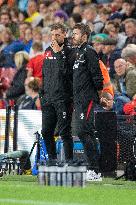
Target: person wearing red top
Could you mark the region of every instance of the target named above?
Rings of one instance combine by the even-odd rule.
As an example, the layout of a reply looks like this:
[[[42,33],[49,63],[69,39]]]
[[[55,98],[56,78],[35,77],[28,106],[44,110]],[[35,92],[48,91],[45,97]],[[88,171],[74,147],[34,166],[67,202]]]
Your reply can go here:
[[[30,77],[31,76],[36,77],[40,79],[41,82],[42,80],[42,69],[43,61],[45,57],[44,53],[43,52],[42,43],[38,42],[35,42],[32,47],[34,51],[35,55],[34,57],[30,59],[27,65],[28,75],[26,76]]]
[[[123,110],[126,115],[136,115],[136,93],[133,97],[132,101],[129,102],[124,105]]]

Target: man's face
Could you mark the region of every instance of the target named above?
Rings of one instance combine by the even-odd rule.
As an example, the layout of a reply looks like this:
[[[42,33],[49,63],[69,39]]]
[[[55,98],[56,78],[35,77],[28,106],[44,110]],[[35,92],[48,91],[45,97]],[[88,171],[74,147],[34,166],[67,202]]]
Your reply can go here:
[[[73,30],[72,41],[74,46],[78,46],[82,44],[82,35],[80,30],[79,29],[75,29]]]
[[[24,39],[26,28],[27,30],[28,26],[27,24],[21,24],[19,27],[20,38],[21,37],[23,37]]]
[[[93,48],[95,49],[97,53],[100,53],[102,51],[103,45],[103,44],[96,42],[93,43]]]
[[[96,12],[92,10],[90,12],[90,9],[85,9],[83,13],[83,18],[87,20],[85,21],[88,21],[93,22],[96,16]]]
[[[136,35],[136,29],[133,23],[131,22],[127,23],[125,25],[125,30],[128,37],[132,37],[132,36]]]
[[[59,44],[57,45],[62,45],[64,42],[65,36],[66,38],[66,34],[64,31],[63,33],[61,29],[55,29],[57,30],[52,30],[51,33],[51,41],[55,41]]]
[[[36,3],[35,2],[31,2],[31,0],[28,4],[27,12],[30,17],[34,12],[36,12]]]
[[[111,53],[111,45],[103,45],[102,50],[103,54],[107,54],[107,55]]]
[[[7,31],[3,30],[1,34],[1,39],[3,43],[6,43],[10,41],[10,35]]]
[[[124,2],[122,7],[125,12],[127,16],[131,15],[131,14],[134,9],[134,5],[132,4],[130,4],[126,2]]]
[[[117,75],[120,76],[124,75],[126,70],[127,64],[125,61],[120,60],[116,60],[114,64],[114,67]]]
[[[0,23],[6,26],[7,25],[10,23],[10,20],[8,15],[4,14],[2,15],[1,16]]]
[[[129,56],[126,60],[133,65],[136,65],[136,55],[130,57]]]

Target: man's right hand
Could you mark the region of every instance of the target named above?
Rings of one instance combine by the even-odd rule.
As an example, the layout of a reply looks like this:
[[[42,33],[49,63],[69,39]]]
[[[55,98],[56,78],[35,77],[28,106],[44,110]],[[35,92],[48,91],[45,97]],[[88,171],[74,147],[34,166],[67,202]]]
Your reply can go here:
[[[60,47],[57,42],[56,40],[53,40],[51,44],[51,46],[53,50],[55,53],[59,52],[63,49],[63,45]]]

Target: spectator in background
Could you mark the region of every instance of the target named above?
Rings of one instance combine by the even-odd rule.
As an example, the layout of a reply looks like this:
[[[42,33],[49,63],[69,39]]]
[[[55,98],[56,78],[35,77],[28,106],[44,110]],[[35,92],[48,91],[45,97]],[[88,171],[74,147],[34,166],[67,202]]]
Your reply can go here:
[[[32,76],[35,77],[40,78],[38,79],[42,80],[42,69],[44,57],[43,51],[43,47],[42,43],[38,42],[35,42],[32,46],[34,54],[34,57],[31,58],[28,63],[27,66],[28,73],[28,77]]]
[[[123,14],[123,18],[122,19],[123,21],[128,18],[132,18],[136,19],[136,4],[134,0],[124,0],[123,2],[122,9],[121,13]]]
[[[15,68],[14,57],[15,53],[19,51],[24,50],[24,43],[18,40],[14,40],[14,37],[10,29],[9,28],[5,28],[2,32],[1,37],[2,44],[0,48],[0,67],[10,68],[9,67]]]
[[[8,13],[4,12],[0,14],[0,23],[6,27],[9,26],[10,22],[11,22],[10,19],[10,14],[7,12]]]
[[[27,12],[23,11],[25,12],[21,11],[19,11],[18,16],[19,26],[21,22],[22,23],[25,23],[24,20],[25,22],[25,20],[28,16]],[[28,23],[26,23],[26,24],[27,24]]]
[[[7,8],[5,12],[1,12],[0,15],[0,24],[4,25],[5,27],[9,27],[12,32],[12,34],[16,37],[18,37],[18,31],[19,33],[18,28],[18,27],[17,23],[12,21],[10,14],[10,12],[9,14]]]
[[[119,58],[121,57],[121,50],[116,48],[117,42],[116,40],[112,38],[107,38],[109,39],[105,39],[102,43],[103,43],[102,51],[104,55],[105,54],[104,56],[103,54],[102,60],[106,66],[109,71],[109,72],[111,79],[114,79],[115,72],[114,65],[114,61]]]
[[[112,2],[111,0],[111,6],[113,14],[115,12],[116,12],[120,11],[122,8],[123,0],[113,0]]]
[[[18,22],[18,9],[15,7],[14,7],[10,9],[10,15],[12,24],[13,22],[17,24]]]
[[[29,0],[28,2],[27,13],[29,17],[25,19],[25,22],[31,23],[32,27],[36,27],[42,19],[42,17],[39,13],[37,9],[37,4],[35,0]]]
[[[32,105],[30,106],[33,106],[29,109],[37,109],[35,110],[39,109],[37,110],[41,109],[40,101],[39,96],[39,91],[41,84],[38,78],[35,78],[32,80],[27,84],[25,84],[25,91],[26,95],[30,96],[32,99]]]
[[[126,95],[126,84],[125,80],[127,67],[127,63],[124,59],[120,58],[116,60],[115,59],[114,66],[115,70],[116,74],[115,73],[115,78],[114,82],[116,91],[123,95]]]
[[[81,21],[85,24],[88,24],[89,22],[94,23],[95,20],[97,16],[97,10],[95,6],[90,5],[88,6],[89,5],[85,6],[82,17],[83,20]]]
[[[39,79],[32,77],[25,79],[25,95],[20,98],[17,103],[18,104],[18,108],[21,109],[36,110],[40,110],[41,108],[41,106],[39,96],[39,90],[41,85],[39,81]]]
[[[123,58],[130,63],[130,64],[127,69],[126,78],[126,92],[128,96],[132,99],[133,97],[136,93],[136,45],[134,44],[130,44],[125,48],[124,48],[121,55],[122,55],[122,59]]]
[[[67,35],[70,39],[72,37],[72,33],[73,29],[76,24],[76,23],[80,23],[82,20],[82,18],[80,14],[78,13],[73,13],[70,17],[68,21],[68,25],[69,27]]]
[[[101,33],[99,34],[93,35],[92,38],[91,42],[90,42],[95,50],[96,50],[97,54],[98,54],[100,59],[102,59],[104,54],[103,53],[102,51],[103,47],[103,41],[108,38],[108,35],[103,33]]]
[[[5,28],[6,27],[0,24],[0,47],[2,43],[2,41],[1,36],[2,32]]]
[[[54,17],[54,22],[56,23],[65,24],[67,22],[68,18],[68,17],[67,13],[62,10],[59,10],[55,12]]]
[[[28,53],[30,53],[30,50],[32,46],[33,40],[32,36],[33,38],[32,33],[32,28],[30,27],[28,28],[26,28],[25,32],[25,36],[24,41],[25,45],[24,50]]]
[[[136,19],[128,18],[130,19],[126,19],[124,22],[125,28],[125,30],[127,37],[125,44],[125,46],[129,44],[136,44]]]
[[[111,21],[115,22],[120,24],[122,20],[123,16],[120,12],[114,12],[116,13],[112,13],[108,20]],[[107,23],[108,23],[108,22],[107,21]]]
[[[65,11],[68,15],[69,17],[72,13],[73,9],[75,5],[75,1],[77,0],[70,1],[72,0],[68,0],[66,1],[59,1],[61,5],[60,4],[61,9]],[[81,1],[83,0],[79,0],[77,1]]]
[[[42,30],[42,38],[43,50],[45,51],[51,44],[51,28],[49,27],[44,27]]]
[[[125,104],[123,108],[125,114],[128,115],[136,115],[136,94],[135,94],[132,99],[132,101]]]
[[[95,20],[94,23],[94,29],[95,33],[101,33],[104,27],[106,22],[107,22],[108,19],[111,14],[111,12],[112,12],[110,8],[103,8],[99,10],[99,14]]]
[[[52,3],[48,1],[43,1],[45,0],[39,2],[39,12],[44,18],[45,15],[48,11],[48,6]]]
[[[119,23],[113,21],[109,21],[105,26],[103,32],[109,35],[109,37],[117,40],[116,48],[118,49],[122,49],[124,47],[127,37],[127,36],[121,33],[119,33],[120,27]]]
[[[19,40],[25,43],[26,43],[25,37],[25,33],[26,29],[30,28],[32,26],[28,23],[25,22],[21,23],[19,25]]]
[[[11,86],[4,95],[4,98],[17,100],[17,98],[18,98],[25,93],[25,90],[24,83],[27,76],[27,72],[26,68],[27,62],[28,64],[29,57],[27,53],[23,51],[22,51],[15,53],[15,62],[17,70],[16,74],[15,75],[11,84]]]
[[[115,89],[114,106],[114,110],[119,114],[123,114],[123,108],[124,104],[130,101],[130,97],[128,95],[127,97],[126,86],[126,77],[127,67],[127,63],[124,59],[120,58],[118,59],[114,62],[115,72],[116,72],[115,76],[114,85]]]
[[[40,42],[41,44],[42,40],[42,28],[38,26],[32,29],[32,41],[33,43],[38,42]],[[34,53],[32,46],[31,47],[29,53],[30,58],[34,57],[35,54]]]

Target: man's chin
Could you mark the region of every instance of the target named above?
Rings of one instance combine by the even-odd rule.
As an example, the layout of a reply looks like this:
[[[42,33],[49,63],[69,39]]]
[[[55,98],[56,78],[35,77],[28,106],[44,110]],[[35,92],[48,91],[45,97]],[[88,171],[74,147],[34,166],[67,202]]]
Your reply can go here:
[[[73,41],[72,44],[74,47],[78,46],[78,43]]]

